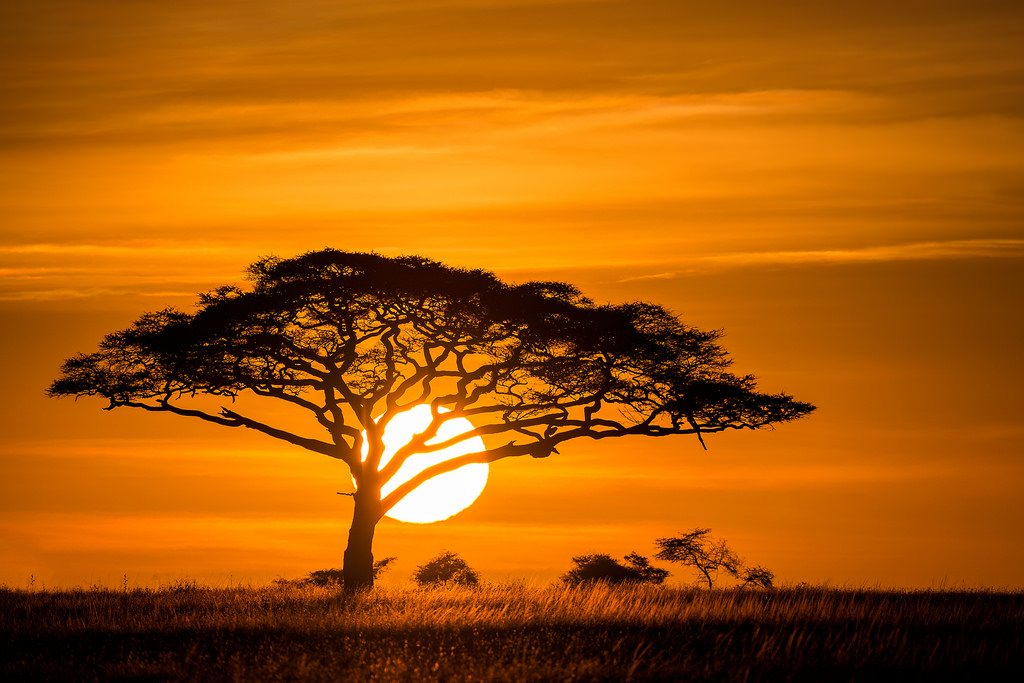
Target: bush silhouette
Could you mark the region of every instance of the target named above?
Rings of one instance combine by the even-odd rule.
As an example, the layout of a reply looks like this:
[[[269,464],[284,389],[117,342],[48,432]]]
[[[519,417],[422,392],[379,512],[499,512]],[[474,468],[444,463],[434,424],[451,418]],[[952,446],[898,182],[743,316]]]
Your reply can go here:
[[[648,583],[658,585],[663,583],[670,573],[666,570],[651,566],[648,559],[634,552],[624,558],[625,564],[620,563],[607,554],[599,553],[573,557],[572,560],[576,566],[561,577],[562,582],[571,585],[576,585],[595,582],[603,582],[611,584],[630,583]]]
[[[479,574],[469,567],[467,563],[454,552],[446,550],[415,570],[413,580],[421,586],[433,586],[447,584],[454,584],[468,586],[476,586],[479,582]]]
[[[291,585],[296,586],[306,586],[310,585],[323,587],[344,585],[343,569],[332,568],[310,572],[306,578],[292,580],[284,579],[276,579],[273,583],[283,586]],[[375,580],[396,561],[397,557],[387,557],[373,563],[373,576]]]

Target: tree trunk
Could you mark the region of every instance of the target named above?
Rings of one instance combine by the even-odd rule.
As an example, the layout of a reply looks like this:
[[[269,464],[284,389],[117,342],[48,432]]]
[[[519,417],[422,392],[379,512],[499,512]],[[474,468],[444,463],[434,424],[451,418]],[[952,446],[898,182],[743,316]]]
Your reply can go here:
[[[373,567],[372,543],[376,525],[380,518],[380,494],[374,496],[372,492],[361,489],[357,489],[354,499],[355,504],[348,542],[344,555],[343,573],[345,591],[350,592],[372,587],[374,578]]]

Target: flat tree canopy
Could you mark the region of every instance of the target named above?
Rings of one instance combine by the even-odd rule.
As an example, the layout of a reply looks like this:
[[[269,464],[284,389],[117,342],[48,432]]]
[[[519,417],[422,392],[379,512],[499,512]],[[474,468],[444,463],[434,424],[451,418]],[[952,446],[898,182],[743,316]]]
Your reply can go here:
[[[689,327],[659,305],[641,302],[598,306],[570,284],[555,282],[504,283],[488,271],[457,269],[420,256],[391,257],[326,249],[290,259],[266,257],[249,266],[250,287],[225,286],[201,296],[195,313],[169,309],[143,315],[130,328],[107,335],[96,352],[67,359],[48,392],[50,396],[101,396],[109,408],[130,407],[191,417],[230,427],[245,427],[346,463],[356,483],[354,514],[345,557],[345,579],[349,587],[372,585],[372,537],[376,522],[404,496],[428,479],[468,464],[517,456],[548,457],[566,440],[631,436],[703,435],[730,429],[756,429],[799,418],[815,408],[788,395],[757,392],[754,377],[731,375],[729,358],[718,342],[721,333]],[[487,448],[432,465],[382,498],[380,489],[412,454],[437,451],[475,436],[482,436]],[[431,424],[381,466],[384,430],[395,416],[423,402],[431,405]],[[289,404],[308,417],[308,428],[270,424],[245,408],[261,401]],[[476,429],[430,444],[443,423],[464,416]],[[224,405],[213,407],[203,396],[222,397]]]

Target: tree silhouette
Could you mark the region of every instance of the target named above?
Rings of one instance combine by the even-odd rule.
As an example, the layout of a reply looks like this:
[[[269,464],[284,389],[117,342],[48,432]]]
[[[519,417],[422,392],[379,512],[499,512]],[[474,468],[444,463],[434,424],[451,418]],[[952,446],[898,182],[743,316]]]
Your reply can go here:
[[[697,437],[729,429],[757,429],[808,415],[814,407],[784,394],[758,394],[753,377],[729,374],[729,357],[717,342],[721,333],[690,328],[660,306],[645,302],[598,306],[571,285],[557,282],[504,283],[487,271],[458,269],[421,257],[390,257],[325,249],[289,259],[266,257],[248,267],[249,287],[224,286],[201,296],[195,314],[169,309],[143,315],[130,328],[107,335],[96,351],[66,360],[49,396],[101,396],[109,408],[130,407],[191,417],[228,427],[244,427],[344,462],[356,483],[353,514],[344,561],[345,586],[350,589],[373,584],[372,542],[376,523],[403,497],[430,478],[472,463],[522,456],[545,458],[572,439],[691,434]],[[437,451],[476,436],[484,438],[487,448],[432,465],[382,497],[381,488],[413,454]],[[432,423],[381,466],[384,430],[396,415],[422,402],[431,405]],[[475,430],[431,444],[443,422],[461,417],[471,420]],[[304,429],[295,418],[267,420],[259,410],[264,405],[289,405],[308,422]]]
[[[560,577],[562,582],[571,585],[601,582],[612,584],[627,583],[647,583],[661,585],[671,573],[666,570],[652,566],[647,558],[634,552],[624,558],[625,564],[620,563],[607,554],[599,553],[572,557],[572,561],[575,565],[570,571]]]
[[[419,586],[434,586],[448,584],[456,584],[466,586],[476,586],[479,582],[479,574],[454,552],[446,550],[423,565],[418,567],[413,575],[413,579]]]
[[[661,538],[654,542],[660,549],[655,558],[690,566],[698,570],[711,589],[719,573],[723,571],[741,582],[741,588],[750,585],[768,588],[773,588],[774,572],[761,566],[746,567],[743,559],[730,547],[724,539],[718,540],[711,536],[709,528],[696,528],[677,537]]]
[[[751,567],[746,567],[741,570],[737,578],[741,581],[741,588],[748,586],[756,586],[767,589],[774,588],[774,572],[762,566],[758,565]]]

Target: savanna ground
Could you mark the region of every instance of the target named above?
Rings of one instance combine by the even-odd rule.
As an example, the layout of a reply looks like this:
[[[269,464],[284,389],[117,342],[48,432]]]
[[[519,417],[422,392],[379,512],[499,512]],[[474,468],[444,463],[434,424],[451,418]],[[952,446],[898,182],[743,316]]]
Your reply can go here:
[[[159,589],[0,590],[0,680],[283,681],[805,681],[1024,680],[1024,593],[977,591],[895,591],[792,588],[758,591],[591,586],[579,588],[494,585],[475,588],[381,589],[348,596],[336,588],[287,585],[212,589],[182,581]]]

